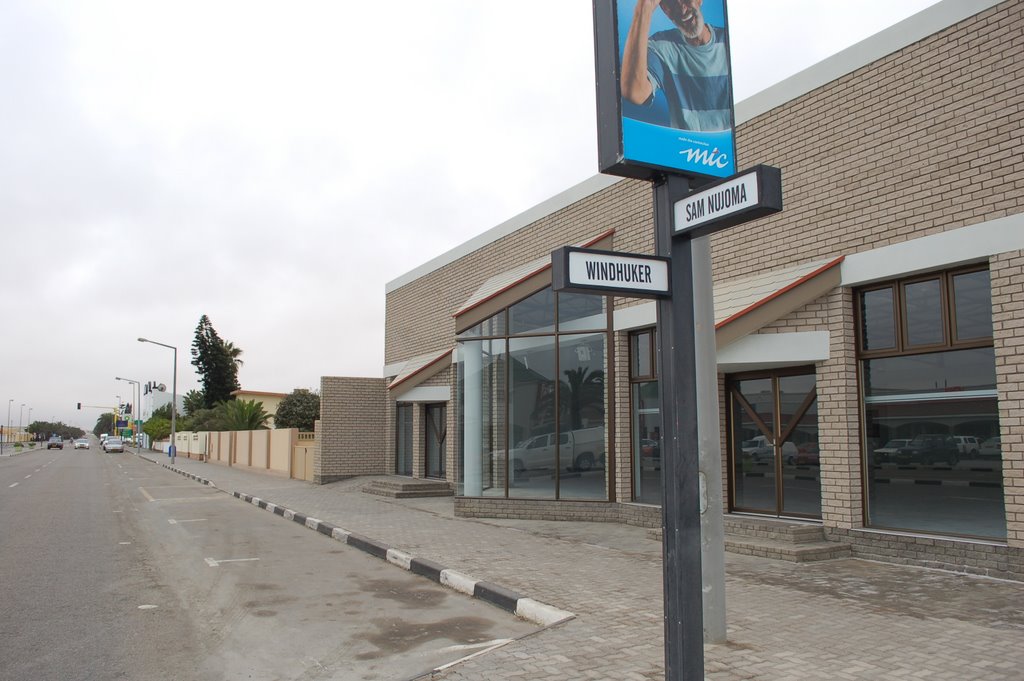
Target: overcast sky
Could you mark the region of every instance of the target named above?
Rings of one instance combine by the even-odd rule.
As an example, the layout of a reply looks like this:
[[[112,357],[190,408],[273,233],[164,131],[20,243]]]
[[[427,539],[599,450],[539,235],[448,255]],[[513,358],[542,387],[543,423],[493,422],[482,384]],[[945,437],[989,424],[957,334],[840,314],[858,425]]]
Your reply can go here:
[[[299,387],[318,388],[321,375],[381,376],[385,283],[597,172],[591,0],[283,1],[244,0],[4,0],[0,5],[0,218],[2,226],[0,366],[0,410],[11,404],[11,421],[60,420],[91,430],[100,410],[76,411],[75,403],[109,406],[132,389],[114,376],[171,383],[172,351],[135,341],[140,335],[178,347],[178,392],[199,387],[189,351],[199,317],[207,313],[219,335],[244,349],[240,381],[246,389],[287,392]],[[738,101],[932,4],[936,0],[863,0],[852,4],[811,0],[729,0],[735,95]]]

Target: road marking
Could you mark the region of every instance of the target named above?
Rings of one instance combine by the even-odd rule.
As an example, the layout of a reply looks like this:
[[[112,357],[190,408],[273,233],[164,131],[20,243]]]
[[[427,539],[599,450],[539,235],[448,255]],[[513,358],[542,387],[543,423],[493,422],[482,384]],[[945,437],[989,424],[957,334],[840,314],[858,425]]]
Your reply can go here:
[[[32,477],[32,474],[27,474],[29,475],[26,475],[24,479],[28,479]]]
[[[124,542],[119,542],[119,545],[130,545],[131,543],[132,542],[122,541]]]
[[[228,559],[222,559],[218,560],[208,557],[204,559],[207,564],[211,567],[218,567],[221,563],[241,562],[258,561],[259,558]]]
[[[180,520],[172,519],[168,519],[168,523],[173,525],[174,524],[184,523],[191,522],[198,522],[205,521],[208,519],[202,518],[197,519],[186,519]]]
[[[142,610],[155,609],[159,607],[157,605],[149,604],[146,604],[138,606],[138,609]]]
[[[154,498],[141,486],[138,488],[143,495],[149,502],[154,502]]]
[[[20,483],[16,482],[10,485],[9,484],[9,488],[11,488],[15,487]]]

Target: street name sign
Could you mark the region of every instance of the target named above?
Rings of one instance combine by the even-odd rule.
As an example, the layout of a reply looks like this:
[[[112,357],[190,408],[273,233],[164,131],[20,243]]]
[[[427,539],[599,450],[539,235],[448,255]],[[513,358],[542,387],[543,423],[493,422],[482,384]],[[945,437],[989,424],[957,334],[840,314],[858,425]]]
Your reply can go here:
[[[759,165],[724,180],[708,185],[678,201],[674,205],[674,235],[696,238],[782,210],[781,170],[777,168],[765,165]]]
[[[562,291],[636,297],[669,297],[671,290],[669,258],[656,256],[570,247],[564,247],[552,252],[552,286],[555,291]]]

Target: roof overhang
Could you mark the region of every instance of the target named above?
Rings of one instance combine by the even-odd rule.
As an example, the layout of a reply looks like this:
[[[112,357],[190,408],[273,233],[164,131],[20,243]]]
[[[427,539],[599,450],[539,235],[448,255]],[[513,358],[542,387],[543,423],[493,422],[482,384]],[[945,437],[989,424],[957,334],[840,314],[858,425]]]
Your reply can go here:
[[[489,318],[504,308],[530,296],[551,284],[551,257],[548,255],[492,277],[483,283],[455,314],[455,333],[460,333]],[[610,249],[615,229],[609,229],[603,233],[576,245],[581,247]]]
[[[400,372],[392,381],[388,387],[392,397],[397,397],[421,384],[451,366],[453,351],[449,349],[439,353],[432,353],[416,357],[407,361]]]

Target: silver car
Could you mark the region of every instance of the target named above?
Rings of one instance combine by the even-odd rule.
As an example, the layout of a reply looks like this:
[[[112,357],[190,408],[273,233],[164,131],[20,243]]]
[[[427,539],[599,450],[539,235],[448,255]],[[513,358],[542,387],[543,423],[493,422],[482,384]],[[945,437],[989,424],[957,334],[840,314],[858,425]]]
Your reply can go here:
[[[102,446],[105,452],[109,453],[112,452],[117,452],[124,453],[124,445],[121,438],[111,437],[105,440]]]

